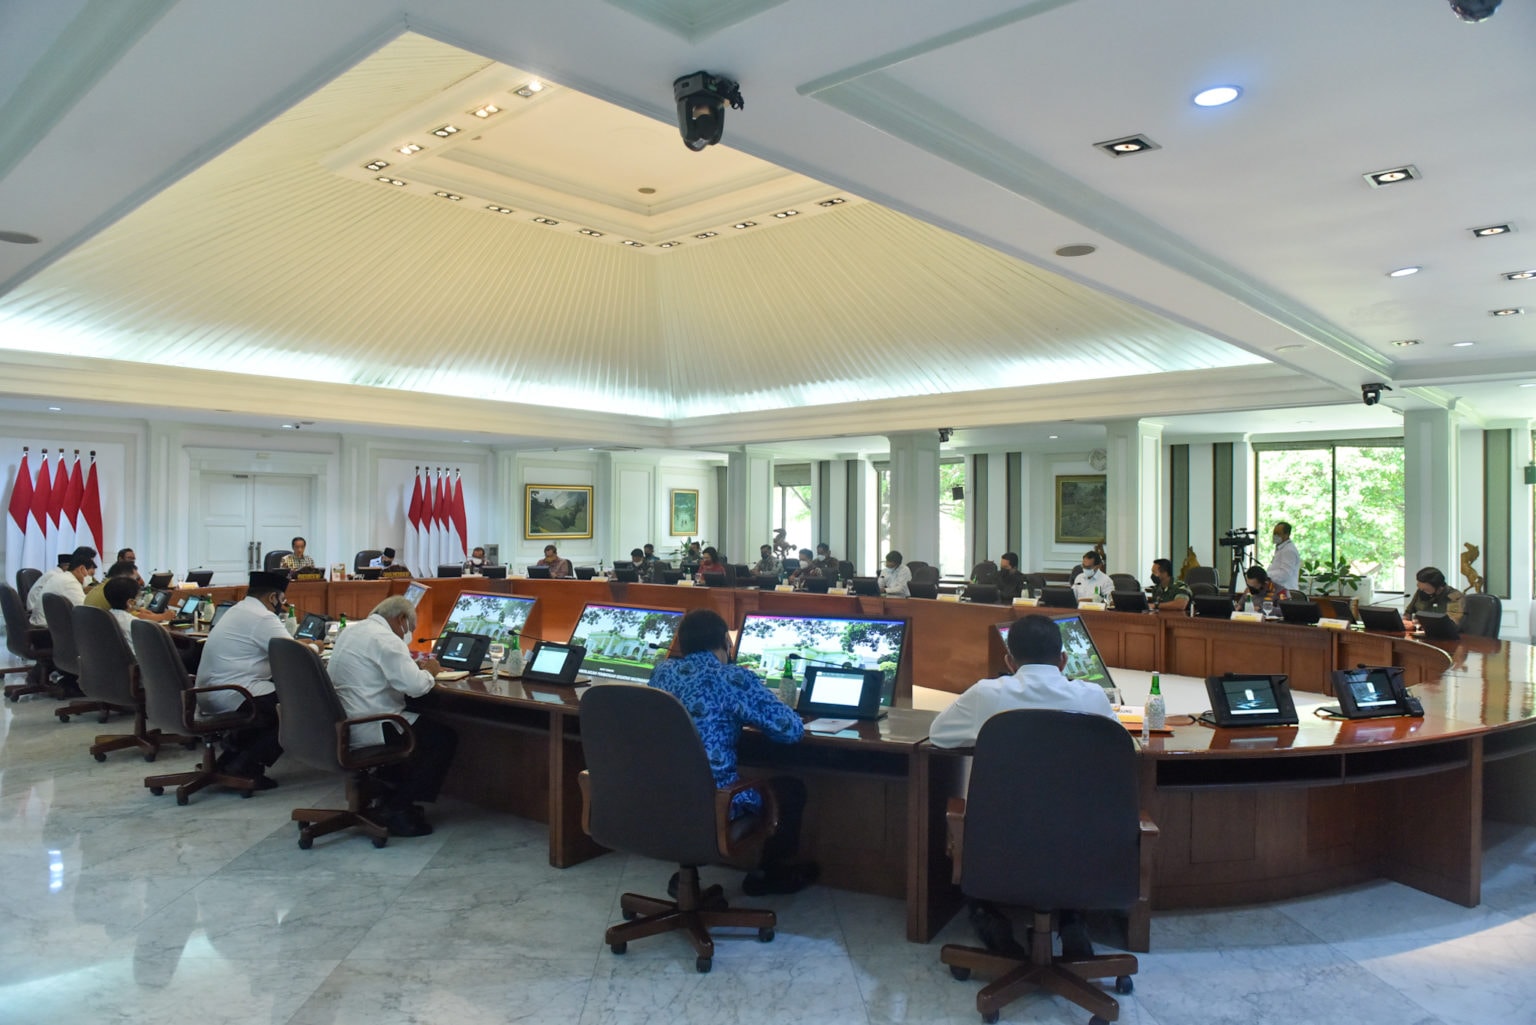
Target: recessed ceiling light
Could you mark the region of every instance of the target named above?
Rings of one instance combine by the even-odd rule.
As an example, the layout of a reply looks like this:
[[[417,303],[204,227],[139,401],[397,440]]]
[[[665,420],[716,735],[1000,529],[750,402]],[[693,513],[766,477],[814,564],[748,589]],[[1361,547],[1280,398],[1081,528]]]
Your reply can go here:
[[[1140,135],[1134,135],[1095,143],[1094,146],[1114,157],[1122,157],[1161,148],[1147,137]]]
[[[1496,224],[1473,228],[1468,230],[1476,237],[1489,237],[1511,233],[1513,230],[1513,225],[1507,224]]]
[[[639,248],[644,246],[644,244],[635,240],[623,240],[622,244],[626,246]]]
[[[742,221],[744,222],[739,222],[733,225],[733,228],[738,229],[747,229],[751,227],[756,226],[756,222],[748,221]]]
[[[708,231],[699,233],[694,236],[697,239],[706,239],[716,237],[719,233],[711,231]]]
[[[831,207],[837,205],[841,205],[847,201],[841,197],[833,197],[819,202],[818,205],[824,207]]]
[[[1502,275],[1506,280],[1515,281],[1529,280],[1536,277],[1536,269],[1508,272]]]
[[[365,169],[376,172],[384,169],[389,166],[389,162],[382,160],[375,160],[363,165]]]
[[[48,411],[55,412],[60,412],[62,407],[55,406],[47,407]]]
[[[397,148],[397,152],[403,155],[409,156],[422,151],[423,147],[418,144],[412,143],[408,143]]]
[[[1452,347],[1462,348],[1475,346],[1476,342],[1468,340],[1466,341],[1460,341],[1453,343],[1451,343]]]
[[[1505,317],[1523,314],[1525,312],[1523,308],[1503,308],[1489,311],[1490,315],[1497,317]]]
[[[554,226],[559,225],[560,221],[541,216],[537,216],[532,219],[534,222],[550,226]]]
[[[665,242],[660,244],[658,248],[667,249],[673,248],[684,244],[680,241],[674,241]]]
[[[394,186],[402,186],[406,185],[406,182],[402,180],[388,176],[377,176],[376,181],[383,183],[390,184]]]
[[[514,212],[512,209],[493,204],[486,205],[486,209],[495,212],[502,214],[510,214]]]
[[[592,229],[583,228],[578,229],[579,233],[586,235],[590,237],[599,238],[604,236],[604,233]]]
[[[1387,276],[1394,278],[1398,278],[1410,276],[1418,273],[1423,269],[1418,266],[1406,266],[1388,272]]]
[[[1280,346],[1275,349],[1276,353],[1281,352],[1295,351],[1303,349],[1305,345],[1295,343]]]
[[[1391,344],[1395,347],[1413,347],[1421,344],[1419,340],[1415,339],[1392,340]]]
[[[1193,96],[1192,102],[1198,106],[1207,107],[1214,107],[1231,103],[1241,96],[1242,92],[1240,87],[1228,85],[1206,88]]]
[[[773,217],[782,219],[798,215],[799,211],[791,209],[775,213]]]
[[[24,245],[38,244],[41,239],[37,236],[24,232],[4,230],[0,230],[0,242]]]
[[[1378,188],[1420,178],[1420,173],[1417,168],[1412,165],[1403,166],[1365,173],[1362,176],[1372,188]]]
[[[528,98],[542,91],[544,87],[542,83],[536,79],[530,81],[524,85],[515,90],[515,94],[524,98]]]
[[[444,198],[453,201],[458,201],[462,200],[462,196],[444,191],[437,191],[433,194],[440,198]]]
[[[1048,436],[1048,440],[1059,440],[1059,435],[1053,434]]]
[[[657,190],[653,187],[640,187],[636,189],[640,194],[647,195],[651,195],[655,194]]]
[[[285,423],[280,425],[282,429],[298,430],[301,427],[297,424],[289,423]]]
[[[1070,244],[1059,247],[1054,251],[1056,256],[1067,258],[1086,256],[1096,252],[1096,246],[1089,244]]]
[[[451,124],[445,124],[433,130],[432,134],[439,137],[446,138],[457,133],[461,130],[456,126]]]
[[[472,111],[472,116],[484,119],[500,112],[500,108],[494,104],[488,103]]]
[[[1536,388],[1536,382],[1531,382],[1529,383],[1524,383],[1517,386],[1523,388]]]

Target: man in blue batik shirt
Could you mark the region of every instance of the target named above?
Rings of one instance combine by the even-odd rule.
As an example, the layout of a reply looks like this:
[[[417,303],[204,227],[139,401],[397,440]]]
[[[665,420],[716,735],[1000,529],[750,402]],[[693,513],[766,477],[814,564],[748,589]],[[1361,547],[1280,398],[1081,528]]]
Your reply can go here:
[[[754,726],[776,743],[796,743],[805,731],[797,714],[787,706],[751,671],[729,663],[729,633],[724,619],[711,609],[695,609],[686,614],[679,625],[676,640],[680,656],[660,663],[648,683],[677,697],[691,716],[702,739],[717,787],[724,788],[738,781],[736,745],[743,726]],[[775,777],[767,781],[778,803],[780,828],[763,844],[760,867],[747,875],[742,888],[749,896],[796,892],[813,882],[819,873],[817,864],[791,862],[797,850],[807,791],[802,781],[792,777]],[[733,798],[731,812],[733,819],[760,810],[762,801],[757,791],[746,791]],[[668,890],[675,893],[676,875]]]

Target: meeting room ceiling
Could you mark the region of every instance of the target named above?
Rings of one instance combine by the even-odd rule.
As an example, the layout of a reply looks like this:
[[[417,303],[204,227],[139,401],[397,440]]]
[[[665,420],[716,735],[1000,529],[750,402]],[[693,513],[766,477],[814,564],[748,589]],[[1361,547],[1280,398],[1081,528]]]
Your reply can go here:
[[[1520,40],[1536,39],[1536,10],[1513,4],[1484,26],[1460,25],[1440,1],[1247,5],[1086,0],[932,6],[891,17],[881,3],[568,3],[555,7],[469,1],[160,4],[66,0],[45,10],[0,12],[0,205],[0,230],[37,235],[38,244],[0,243],[0,387],[12,400],[74,386],[163,390],[164,402],[288,416],[323,408],[329,421],[428,425],[459,417],[504,438],[702,446],[948,425],[960,428],[1354,402],[1365,381],[1393,382],[1389,405],[1454,405],[1476,420],[1530,416],[1533,332],[1524,309],[1536,281],[1509,275],[1536,267],[1536,204],[1527,188],[1536,142],[1507,98],[1536,84]],[[748,106],[726,116],[726,145],[691,154],[676,135],[669,82],[700,67],[741,79]],[[1244,88],[1237,103],[1207,110],[1188,102],[1198,87],[1229,82]],[[1116,158],[1092,144],[1133,134],[1155,148]],[[1362,174],[1411,164],[1417,177],[1374,189]],[[1481,238],[1468,230],[1493,223],[1515,230]]]

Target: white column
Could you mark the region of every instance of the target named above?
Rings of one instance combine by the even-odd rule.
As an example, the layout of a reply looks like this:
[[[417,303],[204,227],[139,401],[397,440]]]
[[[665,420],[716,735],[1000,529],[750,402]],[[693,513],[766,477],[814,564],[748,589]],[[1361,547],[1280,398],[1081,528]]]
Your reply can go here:
[[[146,580],[152,568],[190,567],[191,531],[201,528],[200,511],[195,508],[183,467],[182,448],[182,430],[179,424],[151,421],[148,426],[146,466],[144,476],[148,492],[147,519],[144,524],[144,537],[127,539],[119,544],[135,544]]]
[[[838,558],[858,563],[853,544],[852,522],[850,514],[851,504],[847,481],[849,460],[841,457],[815,464],[813,473],[818,489],[825,478],[825,494],[818,494],[817,507],[826,509],[825,521],[817,524],[816,537],[827,543]]]
[[[750,556],[746,561],[755,562],[759,546],[772,535],[773,454],[770,450],[744,447],[727,452],[726,494],[724,498],[728,528],[725,551],[734,558]]]
[[[1457,541],[1459,428],[1455,415],[1444,409],[1410,410],[1404,414],[1405,485],[1405,572],[1409,577],[1422,566],[1455,567],[1459,565],[1460,546]]]
[[[1152,560],[1160,556],[1166,542],[1167,528],[1163,513],[1162,426],[1145,421],[1129,420],[1106,423],[1107,485],[1106,550],[1108,570],[1129,573],[1143,579]]]
[[[876,542],[875,518],[877,506],[876,477],[870,461],[861,458],[849,457],[846,462],[848,483],[847,504],[848,527],[847,558],[854,562],[856,571],[862,575],[874,575],[877,571],[879,555],[875,552]]]
[[[939,468],[940,442],[936,430],[889,434],[890,452],[891,547],[902,553],[905,560],[917,560],[937,566],[939,562]]]
[[[338,503],[338,520],[330,548],[332,562],[346,562],[350,572],[355,554],[359,550],[383,547],[391,542],[384,538],[375,514],[373,499],[377,492],[366,439],[358,435],[342,434],[340,450],[340,472],[336,494],[353,496],[352,500]]]

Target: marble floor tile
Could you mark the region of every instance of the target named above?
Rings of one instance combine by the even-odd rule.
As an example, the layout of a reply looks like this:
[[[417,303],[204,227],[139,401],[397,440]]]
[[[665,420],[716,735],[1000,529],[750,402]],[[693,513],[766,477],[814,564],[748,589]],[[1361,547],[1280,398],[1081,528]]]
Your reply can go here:
[[[779,958],[764,955],[725,962],[717,957],[712,972],[698,974],[691,957],[684,961],[625,957],[601,958],[580,1021],[581,1025],[648,1025],[664,1022],[675,1025],[815,1025],[867,1021],[866,1010],[851,963],[844,955]]]
[[[288,1021],[293,1025],[478,1025],[572,1025],[580,1019],[592,981],[593,959],[556,960],[535,958],[509,958],[494,964],[478,961],[414,959],[404,961],[352,957],[335,970]]]

